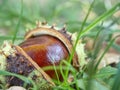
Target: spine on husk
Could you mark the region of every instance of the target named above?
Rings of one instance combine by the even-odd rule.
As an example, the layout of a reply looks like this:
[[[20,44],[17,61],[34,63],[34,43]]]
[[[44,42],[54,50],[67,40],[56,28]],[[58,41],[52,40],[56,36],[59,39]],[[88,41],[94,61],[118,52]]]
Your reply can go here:
[[[22,50],[19,46],[15,46],[7,42],[5,42],[1,48],[0,53],[0,70],[6,71],[21,75],[27,77],[31,79],[35,82],[36,85],[38,90],[51,90],[54,85],[54,84],[51,80],[51,79],[37,64]],[[4,83],[9,87],[10,86],[22,86],[26,83],[25,82],[18,78],[13,76],[6,76],[0,75],[0,82],[1,84]],[[27,84],[27,88],[29,88],[33,86],[29,84],[28,86]]]

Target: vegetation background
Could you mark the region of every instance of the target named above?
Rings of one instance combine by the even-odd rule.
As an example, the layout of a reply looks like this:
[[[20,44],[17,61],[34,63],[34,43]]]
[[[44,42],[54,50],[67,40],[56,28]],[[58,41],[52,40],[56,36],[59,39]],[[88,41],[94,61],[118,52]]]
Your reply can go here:
[[[0,41],[3,41],[3,39],[12,39],[12,36],[15,34],[16,30],[16,26],[18,26],[17,39],[20,39],[24,37],[25,31],[27,28],[29,29],[34,25],[37,20],[43,21],[47,21],[50,24],[56,23],[59,26],[57,27],[62,27],[65,23],[67,26],[67,30],[74,32],[79,31],[80,28],[90,6],[93,0],[83,0],[85,1],[79,0],[39,0],[23,0],[23,5],[22,16],[21,13],[22,4],[21,0],[0,0],[0,38],[1,36]],[[85,25],[87,26],[88,25],[94,20],[105,12],[111,8],[116,4],[119,3],[119,0],[97,0],[92,8],[92,9]],[[118,10],[118,13],[113,14],[111,17],[107,18],[107,19],[102,26],[103,27],[109,29],[116,29],[120,28],[116,26],[120,24],[119,13],[120,13]],[[96,35],[95,32],[98,28],[97,26],[94,31],[92,30],[91,32],[93,33],[88,34],[91,36]],[[19,19],[21,15],[21,18],[19,26],[18,25]]]
[[[120,40],[119,38],[114,41],[116,42],[112,42],[113,38],[120,34],[120,5],[120,0],[68,0],[0,0],[0,44],[2,44],[4,40],[11,40],[13,43],[18,44],[23,40],[26,29],[30,30],[28,29],[34,28],[37,20],[44,21],[42,22],[47,21],[49,25],[55,24],[53,23],[57,24],[57,27],[63,27],[65,23],[66,25],[67,30],[73,33],[76,32],[80,32],[80,30],[83,30],[88,27],[92,24],[93,28],[89,29],[79,37],[77,38],[83,39],[83,43],[85,43],[86,47],[85,51],[87,55],[87,57],[91,59],[91,61],[95,61],[98,56],[99,58],[98,54],[101,49],[101,48],[105,51],[99,60],[101,60],[105,54],[106,53],[112,53],[112,55],[109,59],[115,56],[113,54],[118,55],[112,59],[113,61],[112,63],[116,62],[115,60],[120,54]],[[120,72],[119,68],[119,64],[117,63],[116,67],[107,66],[102,69],[101,69],[96,72],[95,72],[90,73],[88,72],[92,70],[92,68],[88,69],[88,71],[81,70],[79,75],[82,75],[76,79],[79,79],[73,83],[78,85],[76,85],[76,90],[111,90],[109,89],[116,90],[120,90],[120,78],[119,76]],[[73,90],[69,84],[64,83],[64,85],[61,81],[56,88],[57,89],[58,87],[63,89],[63,90],[68,88],[72,90]],[[106,46],[109,50],[109,46],[112,46],[111,51],[107,52],[107,49],[105,49]],[[108,13],[102,17],[101,16],[109,10],[110,10],[112,11]],[[102,18],[98,21],[100,22],[93,22],[98,19],[100,17],[101,17]],[[111,10],[112,7],[113,9],[114,5],[117,8],[113,10]],[[92,86],[89,81],[93,82]],[[86,73],[89,73],[88,75],[86,77]],[[87,14],[89,16],[86,18]],[[95,76],[94,78],[92,77],[91,76]],[[118,7],[119,9],[117,10],[116,10]],[[88,78],[89,75],[90,77],[90,78]],[[89,80],[91,78],[93,79]],[[94,48],[92,47],[95,46]],[[88,85],[90,84],[91,86]]]

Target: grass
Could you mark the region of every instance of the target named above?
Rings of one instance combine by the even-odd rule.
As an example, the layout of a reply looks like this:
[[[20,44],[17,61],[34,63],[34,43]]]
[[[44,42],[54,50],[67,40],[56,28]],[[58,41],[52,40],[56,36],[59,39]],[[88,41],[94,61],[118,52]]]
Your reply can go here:
[[[117,4],[113,6],[108,10],[102,7],[100,8],[105,10],[106,11],[101,13],[104,13],[100,15],[95,17],[95,19],[89,20],[92,18],[89,18],[91,14],[91,13],[95,13],[97,16],[99,12],[95,12],[94,8],[98,9],[100,12],[99,8],[101,7],[93,7],[96,5],[101,1],[102,5],[106,4],[102,1],[98,0],[98,2],[94,0],[91,4],[89,1],[84,2],[76,0],[65,1],[63,0],[56,2],[54,0],[48,1],[45,4],[46,6],[40,7],[38,3],[29,3],[31,7],[26,3],[22,0],[19,1],[19,4],[15,5],[15,4],[10,5],[12,3],[8,0],[1,0],[2,4],[0,6],[0,11],[2,12],[0,15],[1,19],[0,20],[4,23],[0,23],[0,27],[5,29],[4,33],[9,33],[9,36],[0,35],[0,40],[2,41],[7,40],[11,40],[14,44],[18,40],[23,40],[23,36],[25,32],[25,28],[28,27],[28,28],[35,27],[35,23],[36,18],[42,20],[46,20],[50,23],[57,22],[61,24],[62,21],[62,24],[66,22],[68,30],[71,32],[78,32],[78,35],[76,40],[75,43],[73,51],[70,56],[69,61],[68,59],[69,63],[64,60],[60,63],[60,66],[46,67],[43,68],[43,70],[55,70],[57,76],[57,80],[53,80],[56,85],[53,90],[101,90],[99,89],[106,90],[120,90],[119,84],[120,82],[119,73],[120,75],[119,65],[116,67],[107,66],[101,69],[98,69],[98,64],[99,66],[100,62],[109,49],[110,47],[114,47],[119,51],[120,51],[120,47],[115,44],[114,42],[119,36],[119,35],[114,38],[110,39],[107,42],[106,38],[109,37],[115,33],[120,32],[120,30],[115,29],[115,30],[111,29],[110,27],[114,25],[120,23],[116,21],[120,19],[118,17],[116,20],[112,18],[114,13],[120,10],[120,3],[117,3]],[[84,40],[85,37],[92,38],[94,39],[94,46],[93,44],[94,49],[91,51],[86,51],[87,57],[91,60],[84,67],[80,68],[78,72],[71,64],[74,53],[79,40],[82,39]],[[30,80],[26,77],[18,75],[8,72],[4,71],[0,71],[0,75],[10,75],[15,76],[21,79],[27,83],[31,83],[33,86],[33,90],[37,90],[37,86],[35,85],[34,81]],[[108,43],[108,45],[104,50],[101,55],[99,55],[101,47],[101,46],[104,41]],[[78,12],[83,13],[84,11],[84,7],[87,11],[88,12],[83,14],[85,14],[83,18],[80,19],[82,20],[78,20],[75,16],[79,16]],[[63,78],[63,82],[60,81],[56,70],[61,70],[60,71],[61,73]],[[70,72],[74,79],[74,81],[70,83],[68,81],[69,72]],[[72,5],[74,13],[69,12],[68,7],[71,7]],[[111,21],[113,22],[108,26],[104,26],[104,23],[108,22]],[[28,11],[27,12],[28,8],[34,9],[35,11]],[[17,7],[17,10],[13,9],[13,7]],[[62,4],[64,3],[63,7],[61,7],[61,3]],[[35,10],[34,6],[37,6],[36,10]],[[15,3],[15,1],[13,0],[11,1]],[[38,2],[38,0],[35,0],[35,2]],[[7,24],[5,24],[9,21],[11,21]],[[9,8],[4,7],[9,6]],[[85,8],[86,6],[90,6],[86,8]],[[45,7],[47,7],[48,4],[48,8]],[[26,24],[29,23],[28,25]]]
[[[13,36],[14,36],[12,40],[13,45],[17,36],[17,33],[19,29],[18,29],[21,21],[23,10],[23,0],[21,0],[21,10],[18,23],[16,26],[16,28]]]
[[[33,80],[29,79],[31,78],[24,77],[24,76],[13,73],[5,71],[0,70],[0,75],[7,76],[13,76],[18,78],[22,80],[26,83],[28,84],[32,84],[33,88],[33,90],[37,90],[37,87]]]

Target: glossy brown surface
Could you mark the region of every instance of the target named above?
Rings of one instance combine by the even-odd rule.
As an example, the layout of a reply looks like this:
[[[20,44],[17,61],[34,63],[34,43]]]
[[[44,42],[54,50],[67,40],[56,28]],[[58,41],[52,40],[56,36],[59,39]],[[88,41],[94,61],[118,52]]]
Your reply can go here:
[[[21,44],[20,45],[27,54],[41,67],[48,66],[50,66],[54,64],[57,65],[59,64],[60,60],[64,59],[68,59],[67,58],[69,54],[68,51],[62,42],[55,38],[51,36],[45,35],[43,36],[35,37],[28,39],[24,42]],[[51,77],[55,77],[55,75],[54,71],[47,71],[46,73],[50,75]]]

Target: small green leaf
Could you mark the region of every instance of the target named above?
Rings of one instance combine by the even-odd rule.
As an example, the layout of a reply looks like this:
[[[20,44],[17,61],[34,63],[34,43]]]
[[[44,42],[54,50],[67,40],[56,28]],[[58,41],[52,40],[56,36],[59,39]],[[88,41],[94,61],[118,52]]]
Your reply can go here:
[[[81,80],[77,80],[77,85],[80,89],[85,90],[85,84],[83,79],[79,79]]]
[[[108,66],[103,68],[94,76],[97,78],[109,78],[111,76],[116,74],[118,70],[116,70],[118,69],[110,66]]]
[[[89,90],[110,90],[110,86],[109,88],[108,85],[107,86],[104,82],[93,79],[92,81],[91,79],[91,84],[89,88]]]

